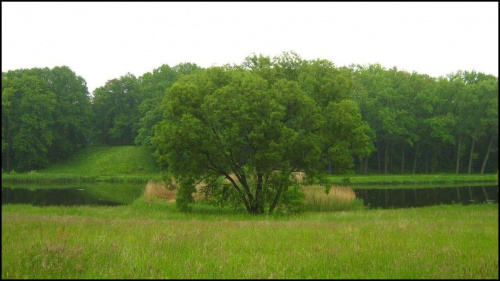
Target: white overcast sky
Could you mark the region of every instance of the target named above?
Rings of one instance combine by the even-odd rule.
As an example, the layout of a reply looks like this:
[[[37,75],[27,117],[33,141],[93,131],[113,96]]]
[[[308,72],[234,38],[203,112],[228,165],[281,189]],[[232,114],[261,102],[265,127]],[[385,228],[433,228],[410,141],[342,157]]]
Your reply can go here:
[[[473,70],[498,76],[499,32],[499,2],[270,2],[66,2],[2,2],[2,72],[22,68],[67,66],[86,80],[90,92],[111,80],[130,72],[138,77],[164,64],[172,66],[184,62],[191,62],[203,67],[227,64],[240,64],[253,53],[274,57],[285,51],[294,51],[305,59],[328,59],[338,66],[378,63],[385,67],[428,74],[435,77],[447,75],[458,70]]]

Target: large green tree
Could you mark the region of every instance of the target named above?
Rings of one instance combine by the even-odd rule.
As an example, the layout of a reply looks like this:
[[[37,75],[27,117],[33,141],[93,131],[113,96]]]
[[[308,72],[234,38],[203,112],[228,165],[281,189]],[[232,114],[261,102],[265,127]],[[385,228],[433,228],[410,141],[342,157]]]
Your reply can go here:
[[[161,102],[165,94],[166,89],[170,88],[177,80],[179,76],[188,74],[200,68],[196,64],[190,63],[182,63],[172,67],[165,64],[155,69],[151,72],[145,73],[138,79],[143,97],[141,104],[139,106],[140,118],[138,126],[139,128],[135,140],[135,144],[140,145],[151,146],[151,139],[154,134],[154,127],[162,118]]]
[[[272,85],[254,73],[238,69],[210,68],[203,72],[180,80],[168,91],[165,118],[158,126],[153,141],[157,148],[156,154],[161,162],[167,162],[170,171],[180,185],[177,201],[179,205],[191,202],[190,194],[194,189],[194,185],[203,179],[210,184],[211,188],[223,188],[219,177],[228,181],[236,193],[236,199],[243,204],[249,213],[256,213],[272,212],[280,202],[281,195],[289,189],[291,173],[299,171],[317,171],[321,150],[321,136],[315,133],[322,125],[322,118],[315,103],[302,92],[296,82],[279,80]]]
[[[51,71],[51,77],[49,83],[49,87],[52,92],[56,94],[57,103],[54,113],[54,123],[51,130],[55,133],[49,153],[52,161],[56,161],[65,158],[76,150],[85,146],[88,142],[89,135],[91,130],[92,112],[90,97],[85,80],[81,77],[76,75],[71,69],[66,66],[54,67]]]
[[[19,69],[2,73],[2,168],[7,171],[14,169],[20,171],[43,168],[50,162],[68,157],[72,152],[86,144],[91,119],[90,100],[85,81],[66,66],[50,68]]]
[[[230,187],[235,200],[244,206],[250,214],[271,213],[279,206],[290,204],[291,194],[299,192],[293,175],[297,172],[304,172],[308,181],[324,174],[328,154],[335,148],[342,150],[354,147],[359,149],[366,144],[366,125],[361,120],[356,104],[339,98],[337,103],[331,102],[326,107],[304,92],[300,83],[295,80],[301,72],[297,57],[288,57],[272,62],[264,57],[249,57],[242,67],[214,67],[183,77],[168,90],[164,100],[164,118],[157,127],[152,141],[156,148],[155,154],[160,162],[168,165],[170,174],[180,186],[176,202],[181,209],[186,209],[196,184],[203,180],[207,185],[206,190],[223,190]],[[339,169],[346,165],[346,161],[338,161]]]
[[[95,130],[95,142],[108,145],[133,145],[139,128],[140,113],[139,106],[143,99],[139,82],[137,78],[129,73],[119,78],[107,81],[104,86],[95,89],[92,103],[95,114],[94,122]]]

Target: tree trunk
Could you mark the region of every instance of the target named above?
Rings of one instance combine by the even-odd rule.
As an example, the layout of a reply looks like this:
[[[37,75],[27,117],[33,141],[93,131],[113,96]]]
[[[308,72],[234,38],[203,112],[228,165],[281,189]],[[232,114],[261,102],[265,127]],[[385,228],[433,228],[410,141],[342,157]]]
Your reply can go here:
[[[490,139],[490,140],[486,154],[484,160],[482,164],[481,171],[481,172],[479,173],[484,174],[485,169],[487,161],[488,161],[489,156],[493,142],[494,138],[494,136],[493,135]]]
[[[457,155],[456,162],[456,174],[460,173],[459,172],[460,162],[460,157],[461,141],[461,136],[458,141]]]
[[[388,145],[386,145],[385,148],[384,163],[384,174],[387,174],[387,170],[389,162],[388,151]]]
[[[472,170],[473,160],[473,154],[475,142],[475,141],[474,137],[472,143],[471,147],[469,161],[468,170],[468,174],[471,174]]]
[[[331,158],[330,160],[329,158],[328,163],[329,174],[333,174],[332,163],[331,162]]]
[[[263,197],[264,195],[262,191],[263,187],[262,188],[263,176],[260,174],[258,174],[257,179],[256,193],[255,204],[256,205],[255,208],[257,213],[259,214],[263,214],[264,212],[264,199]]]
[[[428,174],[428,156],[426,151],[425,156],[425,174]]]
[[[245,206],[247,210],[247,212],[252,213],[252,205],[251,200],[249,203],[250,198],[246,199],[248,198],[244,195],[247,194],[242,190],[240,189],[238,185],[229,174],[221,170],[218,170],[215,168],[216,171],[222,175],[228,180],[229,180],[237,192],[244,203]]]
[[[359,160],[360,164],[360,174],[363,174],[364,162],[364,157]]]
[[[419,144],[421,143],[417,143],[416,145],[415,152],[415,156],[413,166],[413,170],[412,174],[415,174],[416,172],[417,163],[417,159]]]
[[[393,157],[392,152],[390,158],[389,164],[390,162],[390,168],[391,174],[394,170],[393,169]]]
[[[364,163],[365,167],[364,170],[364,174],[367,175],[368,163],[368,157],[369,156],[365,157],[365,165]]]
[[[280,186],[278,189],[278,190],[272,203],[269,209],[269,214],[272,214],[274,210],[277,205],[279,198],[280,197],[283,190],[283,186]]]
[[[377,146],[378,162],[378,171],[380,175],[381,172],[381,168],[380,153],[380,144],[377,140]]]
[[[401,170],[401,174],[404,174],[404,168],[405,160],[404,156],[405,156],[404,150],[404,146],[405,146],[403,142],[402,149],[402,159]]]
[[[11,144],[10,137],[11,133],[10,126],[11,125],[7,124],[7,134],[6,141],[7,139],[7,144],[5,156],[5,161],[6,165],[5,165],[7,173],[8,172],[10,172],[10,154]],[[2,155],[3,157],[3,152]],[[2,163],[4,163],[3,161]]]

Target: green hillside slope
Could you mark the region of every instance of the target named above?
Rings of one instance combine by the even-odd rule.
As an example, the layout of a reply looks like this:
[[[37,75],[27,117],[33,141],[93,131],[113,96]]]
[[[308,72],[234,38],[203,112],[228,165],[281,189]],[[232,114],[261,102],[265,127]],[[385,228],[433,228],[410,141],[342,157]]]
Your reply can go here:
[[[65,161],[60,163],[54,164],[45,169],[38,171],[42,174],[63,174],[85,176],[114,176],[159,174],[160,170],[155,160],[152,155],[150,150],[144,147],[128,146],[90,146],[79,151],[74,155]]]

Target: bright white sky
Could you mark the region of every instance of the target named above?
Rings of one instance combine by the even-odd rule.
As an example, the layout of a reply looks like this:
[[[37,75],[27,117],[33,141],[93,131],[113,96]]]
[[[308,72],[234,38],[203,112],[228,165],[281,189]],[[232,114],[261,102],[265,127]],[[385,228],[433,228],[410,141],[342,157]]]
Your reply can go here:
[[[67,66],[86,80],[90,92],[111,80],[130,72],[138,77],[164,64],[174,66],[182,62],[191,62],[203,67],[227,64],[241,64],[245,58],[253,53],[274,57],[285,51],[294,51],[305,59],[327,59],[339,66],[378,63],[387,68],[395,66],[401,70],[412,71],[437,77],[461,70],[473,70],[498,76],[499,32],[498,2],[341,2],[232,2],[169,2],[64,2],[2,2],[2,72],[22,68]]]

